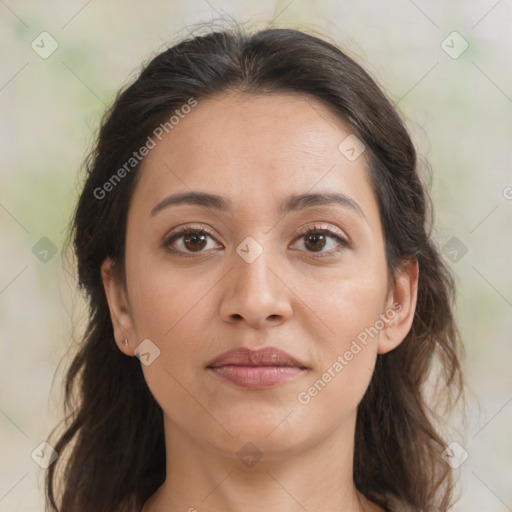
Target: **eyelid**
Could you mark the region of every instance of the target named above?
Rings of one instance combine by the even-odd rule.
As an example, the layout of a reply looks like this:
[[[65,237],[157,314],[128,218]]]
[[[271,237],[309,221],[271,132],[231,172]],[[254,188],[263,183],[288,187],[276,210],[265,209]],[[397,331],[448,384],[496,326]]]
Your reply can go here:
[[[294,233],[293,237],[296,238],[302,236],[311,232],[322,231],[328,232],[330,236],[335,236],[342,240],[349,245],[349,237],[342,232],[339,228],[335,228],[327,224],[321,225],[317,223],[313,223],[315,225],[304,228],[300,228]]]
[[[319,259],[326,258],[335,257],[345,250],[352,246],[349,237],[348,237],[338,230],[338,228],[334,229],[330,225],[326,226],[321,226],[315,223],[314,225],[300,230],[294,234],[294,240],[292,245],[308,234],[321,233],[338,241],[338,247],[325,251],[316,252],[304,251],[298,251],[301,252],[305,252],[313,258]]]
[[[188,225],[179,226],[169,231],[163,238],[161,245],[165,247],[174,239],[177,239],[189,232],[203,232],[209,235],[213,239],[217,242],[217,237],[210,228],[203,225],[200,228],[194,225],[190,225],[186,224]]]
[[[208,226],[204,225],[200,225],[199,227],[195,225],[185,224],[186,225],[179,226],[175,228],[168,233],[168,236],[173,236],[179,234],[186,233],[190,231],[204,232],[212,236],[213,239],[217,236],[213,232]]]

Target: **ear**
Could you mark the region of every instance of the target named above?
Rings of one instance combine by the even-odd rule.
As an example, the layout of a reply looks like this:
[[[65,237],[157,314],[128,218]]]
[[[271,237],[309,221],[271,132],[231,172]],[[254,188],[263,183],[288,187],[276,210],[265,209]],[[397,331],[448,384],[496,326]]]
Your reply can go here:
[[[119,349],[127,355],[133,356],[136,345],[136,338],[133,319],[130,306],[127,295],[126,289],[122,279],[118,275],[114,268],[114,263],[111,258],[107,258],[101,266],[101,275],[105,292],[109,307],[114,333],[115,341]],[[127,345],[123,344],[124,339],[129,340]]]
[[[417,292],[419,273],[419,267],[417,259],[405,261],[389,293],[386,303],[386,309],[384,314],[387,318],[379,337],[377,353],[384,354],[394,349],[401,344],[409,332],[413,322],[417,300]]]

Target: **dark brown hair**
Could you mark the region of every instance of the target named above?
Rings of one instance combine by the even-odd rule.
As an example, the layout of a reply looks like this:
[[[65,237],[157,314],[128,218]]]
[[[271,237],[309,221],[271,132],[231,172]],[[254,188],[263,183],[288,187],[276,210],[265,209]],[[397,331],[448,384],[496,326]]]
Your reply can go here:
[[[379,357],[368,389],[358,408],[353,476],[356,487],[370,499],[385,507],[389,496],[415,511],[434,512],[446,511],[453,502],[454,481],[451,467],[440,457],[446,444],[437,427],[443,420],[427,397],[427,382],[433,371],[447,404],[452,407],[462,395],[463,384],[461,368],[462,346],[453,313],[454,279],[431,238],[431,202],[420,178],[415,148],[398,113],[366,71],[339,48],[320,37],[292,29],[267,29],[250,34],[237,27],[193,36],[155,56],[132,84],[121,90],[103,120],[96,145],[86,161],[87,174],[71,226],[80,288],[86,295],[89,306],[89,322],[81,344],[67,372],[65,384],[66,423],[54,446],[61,457],[47,471],[46,484],[47,510],[69,512],[139,511],[145,501],[165,480],[165,451],[162,411],[147,387],[138,358],[124,356],[113,341],[113,330],[100,272],[101,262],[110,257],[123,269],[127,215],[140,165],[136,165],[102,198],[97,191],[124,165],[163,121],[192,98],[198,101],[229,90],[261,94],[281,92],[299,93],[320,100],[364,142],[369,160],[369,175],[381,215],[389,276],[392,281],[405,260],[418,259],[420,269],[417,305],[411,329],[401,346]]]

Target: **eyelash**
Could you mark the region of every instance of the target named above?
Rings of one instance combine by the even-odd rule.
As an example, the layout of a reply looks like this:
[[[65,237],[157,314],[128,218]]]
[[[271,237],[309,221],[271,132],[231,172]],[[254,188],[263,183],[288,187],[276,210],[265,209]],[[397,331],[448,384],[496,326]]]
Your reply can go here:
[[[175,250],[170,248],[170,244],[188,234],[205,234],[215,239],[214,235],[206,228],[192,228],[188,226],[184,226],[177,229],[176,231],[165,237],[161,245],[174,254],[186,257],[200,257],[204,251],[202,251],[195,253],[189,253]],[[315,253],[307,250],[314,258],[322,258],[328,256],[332,256],[340,252],[349,247],[349,243],[343,238],[333,231],[327,228],[323,228],[319,226],[314,226],[307,230],[298,234],[297,239],[305,237],[312,234],[321,234],[326,235],[336,240],[342,247],[325,252]]]

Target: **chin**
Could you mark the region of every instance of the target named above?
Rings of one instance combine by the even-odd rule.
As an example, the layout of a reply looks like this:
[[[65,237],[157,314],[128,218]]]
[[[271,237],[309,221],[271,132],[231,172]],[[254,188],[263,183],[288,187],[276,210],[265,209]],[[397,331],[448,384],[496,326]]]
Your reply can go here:
[[[222,448],[232,452],[236,452],[250,442],[268,457],[278,458],[293,452],[306,445],[315,443],[315,437],[321,437],[325,435],[323,426],[311,424],[311,418],[299,418],[292,407],[275,409],[270,412],[253,407],[244,412],[238,409],[228,416],[219,421],[233,437],[224,432],[221,442]]]

